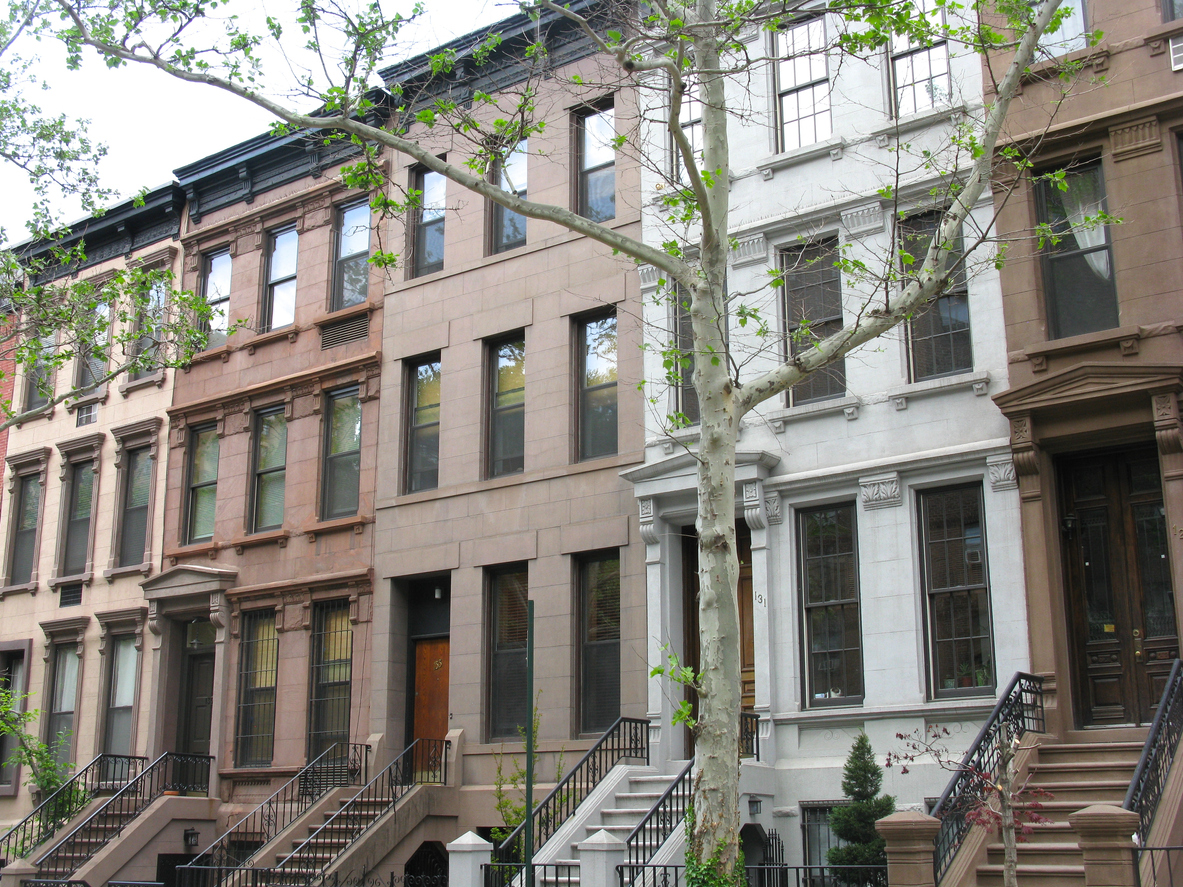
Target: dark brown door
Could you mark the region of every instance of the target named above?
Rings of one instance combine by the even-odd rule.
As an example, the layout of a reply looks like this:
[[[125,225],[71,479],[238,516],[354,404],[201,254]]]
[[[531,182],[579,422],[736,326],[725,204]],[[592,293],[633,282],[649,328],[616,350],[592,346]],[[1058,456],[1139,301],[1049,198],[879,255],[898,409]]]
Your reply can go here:
[[[1178,646],[1158,456],[1153,448],[1138,448],[1062,459],[1060,466],[1066,580],[1075,676],[1081,699],[1081,720],[1084,725],[1141,724],[1151,720]]]
[[[182,705],[182,731],[177,744],[178,751],[189,754],[210,755],[211,724],[214,676],[214,653],[189,654],[186,658],[186,687]]]
[[[448,729],[449,699],[449,637],[420,639],[414,641],[414,682],[413,739],[445,739]]]

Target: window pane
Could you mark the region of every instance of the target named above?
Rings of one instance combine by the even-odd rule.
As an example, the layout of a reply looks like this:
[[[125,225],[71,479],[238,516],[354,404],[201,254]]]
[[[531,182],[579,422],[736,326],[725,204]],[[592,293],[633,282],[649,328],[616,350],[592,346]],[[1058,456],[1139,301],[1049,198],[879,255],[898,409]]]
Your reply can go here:
[[[286,421],[283,412],[275,412],[259,416],[259,430],[257,468],[263,470],[281,467],[285,465],[286,459]]]
[[[587,321],[580,326],[582,363],[580,402],[580,458],[586,459],[615,453],[617,449],[617,345],[616,316],[612,315]]]
[[[230,295],[232,260],[229,252],[221,252],[207,257],[207,269],[203,288],[206,301],[212,303],[228,300]]]
[[[778,65],[782,135],[782,151],[789,151],[825,140],[832,134],[828,77],[825,49],[825,20],[820,17],[798,24],[778,34],[778,54],[781,59]]]
[[[496,402],[497,406],[505,406],[524,402],[524,340],[516,340],[511,342],[502,343],[497,350],[497,365]]]
[[[489,474],[494,477],[523,471],[524,464],[524,340],[519,339],[501,343],[494,351],[494,387],[490,421],[490,447]]]
[[[605,221],[615,217],[615,180],[614,167],[606,167],[584,175],[584,216],[592,221]]]
[[[20,478],[17,528],[14,536],[10,579],[13,584],[25,584],[31,581],[33,560],[40,509],[42,485],[39,475],[25,475]]]
[[[293,279],[273,285],[270,321],[270,328],[275,329],[289,325],[294,322],[294,317],[296,294],[296,281]]]
[[[148,447],[127,452],[124,500],[124,508],[120,529],[120,567],[142,563],[146,544],[148,517],[148,503],[151,487],[152,461]]]
[[[294,229],[273,234],[273,239],[269,281],[274,282],[296,275],[297,261],[298,232]]]
[[[256,530],[274,528],[282,526],[284,513],[285,483],[286,471],[277,471],[262,475],[258,478]]]
[[[582,657],[582,732],[603,732],[619,717],[620,665],[620,601],[619,556],[613,555],[588,559],[581,564],[580,581],[582,600],[582,630],[581,635]]]
[[[349,208],[342,211],[339,247],[339,256],[343,258],[362,253],[368,254],[369,250],[370,230],[370,210],[368,204],[360,204]]]
[[[370,269],[368,258],[368,252],[343,261],[339,263],[338,270],[341,277],[339,303],[336,307],[341,309],[364,303],[367,297]]]
[[[491,738],[518,739],[518,727],[525,725],[530,709],[526,695],[525,680],[526,676],[527,572],[524,566],[512,571],[493,574],[490,579],[490,593],[493,612],[493,644],[489,694]]]
[[[219,442],[215,429],[207,429],[196,433],[195,438],[191,483],[204,483],[217,480],[218,474]]]
[[[330,443],[329,453],[335,454],[358,450],[360,446],[361,406],[357,394],[332,397]]]
[[[614,163],[615,157],[614,141],[616,137],[614,118],[614,109],[610,108],[588,116],[583,119],[584,142],[583,146],[582,167],[585,171],[602,165]]]
[[[415,389],[410,428],[408,492],[434,488],[438,485],[438,457],[440,398],[440,362],[436,360],[423,363],[413,369],[413,382]]]
[[[214,529],[216,500],[216,487],[203,487],[193,491],[193,504],[190,535],[192,540],[208,539],[212,537]]]
[[[112,651],[112,668],[110,705],[113,707],[130,706],[134,703],[136,686],[137,651],[135,647],[135,636],[125,635],[116,638]]]
[[[335,457],[330,464],[330,494],[328,502],[328,516],[345,516],[357,513],[359,501],[359,454]]]
[[[861,697],[863,693],[857,562],[854,528],[854,506],[845,505],[803,513],[800,520],[801,546],[801,574],[806,620],[807,689],[811,705],[823,705],[832,700],[846,700]]]
[[[75,575],[85,571],[87,564],[89,551],[91,510],[94,479],[94,462],[88,461],[73,465],[71,476],[70,493],[70,506],[62,567],[64,575]]]
[[[785,291],[785,315],[789,321],[790,350],[792,354],[806,353],[820,341],[842,329],[841,274],[837,240],[826,241],[782,252],[780,257]],[[791,403],[797,405],[845,395],[845,362],[843,358],[814,373],[792,388]]]

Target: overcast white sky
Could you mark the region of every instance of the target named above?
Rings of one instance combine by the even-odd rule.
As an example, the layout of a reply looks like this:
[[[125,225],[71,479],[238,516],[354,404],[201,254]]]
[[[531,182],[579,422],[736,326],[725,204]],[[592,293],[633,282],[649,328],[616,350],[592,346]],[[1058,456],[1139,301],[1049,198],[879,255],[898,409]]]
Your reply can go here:
[[[123,198],[173,180],[172,170],[265,131],[272,121],[265,113],[246,102],[212,88],[183,83],[146,67],[130,66],[112,70],[90,57],[81,71],[67,72],[57,47],[43,43],[40,69],[53,88],[35,97],[44,109],[89,119],[91,137],[107,145],[108,154],[100,169],[104,184],[118,190]],[[403,51],[387,60],[391,63],[517,13],[517,3],[504,0],[426,0],[427,14],[398,40]],[[32,191],[23,173],[0,163],[0,226],[12,241],[24,240]],[[276,2],[244,4],[236,0],[228,6],[276,13]],[[78,219],[82,210],[63,201],[61,212],[68,220]],[[409,11],[411,0],[392,0],[390,8]],[[294,28],[290,30],[293,47],[306,39]]]

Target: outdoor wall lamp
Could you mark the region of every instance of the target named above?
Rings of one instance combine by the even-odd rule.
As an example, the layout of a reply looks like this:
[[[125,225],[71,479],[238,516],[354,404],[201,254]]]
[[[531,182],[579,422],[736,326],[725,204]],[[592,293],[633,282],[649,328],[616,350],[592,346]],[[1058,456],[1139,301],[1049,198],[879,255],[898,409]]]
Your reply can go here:
[[[195,851],[199,845],[200,836],[198,830],[190,828],[184,830],[183,837],[183,842],[185,847]]]
[[[1061,520],[1061,526],[1062,532],[1066,535],[1072,535],[1076,526],[1077,516],[1073,513],[1064,514]]]

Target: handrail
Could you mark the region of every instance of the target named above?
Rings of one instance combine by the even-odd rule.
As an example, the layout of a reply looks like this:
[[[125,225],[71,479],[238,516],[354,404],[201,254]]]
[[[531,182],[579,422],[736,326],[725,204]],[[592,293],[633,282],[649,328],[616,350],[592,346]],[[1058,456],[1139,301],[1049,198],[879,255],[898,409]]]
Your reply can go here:
[[[274,869],[288,871],[294,866],[307,870],[299,865],[301,855],[314,846],[326,830],[332,830],[337,840],[343,836],[350,845],[369,829],[409,791],[417,784],[447,784],[447,757],[451,744],[449,740],[433,739],[416,739],[390,764],[280,862]],[[330,858],[316,870],[322,872],[332,863]]]
[[[543,800],[534,809],[533,852],[542,846],[566,820],[614,765],[624,758],[644,759],[647,766],[649,762],[648,720],[619,717]],[[508,863],[521,861],[520,844],[524,839],[525,821],[522,821],[493,852],[493,862]]]
[[[328,747],[314,760],[303,767],[274,793],[220,836],[186,866],[237,867],[247,865],[260,849],[290,825],[330,788],[368,783],[368,745],[339,742]],[[253,844],[255,848],[246,853],[240,851]]]
[[[646,864],[675,830],[684,824],[693,793],[691,774],[696,761],[692,758],[645,816],[630,833],[626,839],[628,864]]]
[[[749,757],[759,760],[759,716],[756,712],[740,711],[740,717],[739,730],[740,758]]]
[[[209,778],[213,757],[165,752],[97,809],[37,862],[39,877],[51,876],[58,880],[66,880],[102,847],[120,834],[126,825],[166,791],[188,792],[199,791],[208,794]]]
[[[1028,731],[1045,732],[1044,702],[1041,677],[1017,671],[998,699],[989,717],[970,746],[932,813],[942,822],[934,843],[934,866],[935,880],[938,885],[972,824],[967,814],[979,804],[987,781],[993,779],[999,762],[998,739],[1004,722],[1008,727],[1012,739],[1020,738]]]
[[[1140,845],[1146,843],[1174,758],[1183,730],[1183,664],[1180,659],[1175,659],[1159,702],[1157,710],[1123,804],[1123,808],[1139,813],[1138,837]]]
[[[98,755],[49,796],[22,820],[0,838],[0,868],[15,859],[25,856],[39,846],[60,827],[84,809],[97,790],[117,782],[121,785],[126,784],[133,774],[148,760],[144,757],[106,754]]]
[[[855,866],[808,865],[794,866],[781,863],[744,866],[744,875],[740,882],[755,887],[887,887],[886,867],[869,865]],[[616,866],[617,884],[622,887],[687,887],[692,883],[686,876],[685,866],[680,864],[634,864],[626,863]]]

